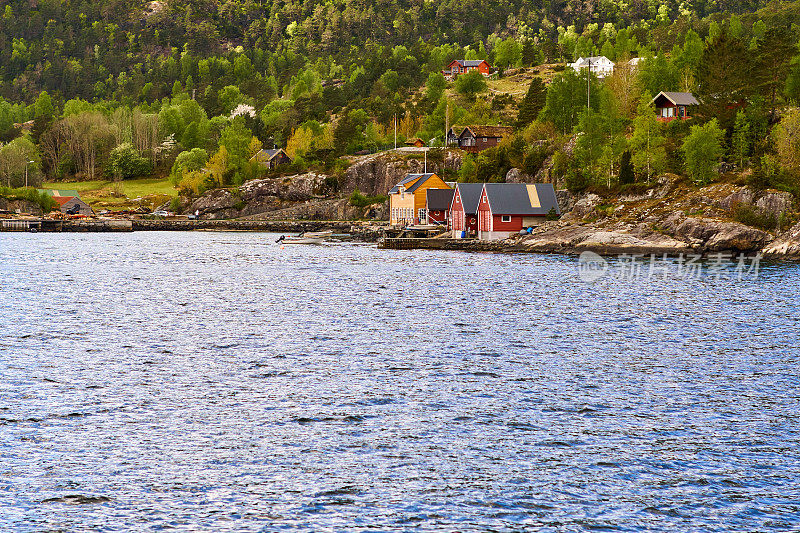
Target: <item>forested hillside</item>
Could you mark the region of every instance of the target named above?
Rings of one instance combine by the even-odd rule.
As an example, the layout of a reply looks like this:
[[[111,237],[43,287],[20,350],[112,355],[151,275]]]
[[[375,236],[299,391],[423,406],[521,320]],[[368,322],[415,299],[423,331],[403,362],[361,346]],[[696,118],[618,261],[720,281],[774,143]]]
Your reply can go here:
[[[573,190],[650,181],[667,170],[703,183],[717,179],[720,170],[737,172],[759,185],[796,190],[800,149],[793,137],[800,119],[793,108],[800,94],[800,2],[605,0],[532,1],[313,1],[199,0],[127,1],[11,0],[0,11],[0,146],[0,183],[18,187],[24,180],[120,179],[168,174],[184,195],[196,195],[209,188],[235,184],[268,172],[249,158],[262,147],[282,146],[296,159],[288,172],[319,166],[334,175],[346,164],[336,157],[363,149],[376,150],[393,142],[395,116],[401,142],[413,136],[441,144],[446,124],[507,124],[518,128],[514,138],[465,162],[457,180],[502,180],[513,166],[532,176],[550,159],[554,179],[565,179]],[[691,91],[703,102],[692,120],[664,125],[657,121],[649,99],[660,91]],[[487,83],[481,76],[463,75],[453,84],[439,73],[452,59],[487,59],[499,72]],[[604,80],[573,72],[565,63],[587,55],[604,55],[618,63],[614,75]],[[635,69],[626,62],[634,56],[643,59]],[[591,87],[590,107],[587,111],[587,84]]]

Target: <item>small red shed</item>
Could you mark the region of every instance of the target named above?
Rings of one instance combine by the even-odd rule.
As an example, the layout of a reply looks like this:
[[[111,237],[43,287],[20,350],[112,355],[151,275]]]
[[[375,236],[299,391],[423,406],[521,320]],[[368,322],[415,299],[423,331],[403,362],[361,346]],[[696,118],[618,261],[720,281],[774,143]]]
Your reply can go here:
[[[455,189],[452,203],[450,207],[450,216],[452,233],[453,237],[457,238],[461,237],[462,232],[466,232],[466,236],[476,236],[478,231],[478,205],[481,193],[484,184],[480,183],[457,183]]]

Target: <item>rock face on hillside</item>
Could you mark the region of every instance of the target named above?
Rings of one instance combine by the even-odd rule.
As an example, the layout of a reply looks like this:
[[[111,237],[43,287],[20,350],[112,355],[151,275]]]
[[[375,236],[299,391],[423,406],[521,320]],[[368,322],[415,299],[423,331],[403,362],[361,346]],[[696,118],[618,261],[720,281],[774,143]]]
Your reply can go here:
[[[186,214],[198,212],[203,218],[212,219],[234,218],[281,210],[300,202],[307,202],[311,200],[324,198],[328,188],[325,174],[308,173],[281,178],[261,179],[248,181],[237,189],[215,189],[197,199],[184,210]]]
[[[309,173],[279,178],[260,179],[248,181],[237,189],[219,189],[210,191],[194,201],[183,211],[188,215],[197,212],[205,219],[241,218],[274,219],[300,218],[305,219],[351,219],[355,217],[386,219],[386,206],[374,205],[365,210],[350,206],[347,197],[356,189],[369,196],[385,195],[392,187],[409,173],[422,173],[425,167],[423,152],[385,152],[356,158],[341,179],[323,174]],[[445,154],[443,163],[432,158],[428,162],[428,172],[441,172],[445,169],[456,171],[460,169],[463,153],[459,150],[452,150]]]
[[[349,193],[356,189],[369,196],[384,195],[408,173],[422,173],[425,168],[425,162],[421,151],[412,158],[408,158],[408,153],[401,157],[392,152],[366,156],[356,159],[346,171],[344,182],[341,184],[343,192]],[[427,163],[427,172],[436,172],[440,174],[445,170],[458,171],[461,167],[463,153],[459,150],[449,150],[445,155],[443,164],[430,158]]]
[[[14,213],[18,211],[21,213],[25,213],[37,216],[42,215],[42,209],[38,204],[25,200],[11,200],[0,197],[0,210]]]

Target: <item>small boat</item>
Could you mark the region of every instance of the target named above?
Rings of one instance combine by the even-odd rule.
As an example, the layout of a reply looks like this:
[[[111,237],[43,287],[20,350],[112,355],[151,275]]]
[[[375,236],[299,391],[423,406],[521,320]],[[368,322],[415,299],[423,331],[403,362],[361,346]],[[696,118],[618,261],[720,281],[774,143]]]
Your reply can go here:
[[[320,244],[324,242],[324,238],[318,237],[307,237],[300,235],[302,236],[283,236],[276,241],[282,244]]]

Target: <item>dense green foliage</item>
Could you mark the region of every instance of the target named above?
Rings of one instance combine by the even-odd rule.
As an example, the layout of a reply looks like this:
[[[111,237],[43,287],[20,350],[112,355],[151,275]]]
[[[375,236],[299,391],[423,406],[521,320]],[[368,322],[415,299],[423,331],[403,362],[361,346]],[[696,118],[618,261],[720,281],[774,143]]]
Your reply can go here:
[[[0,10],[0,182],[16,186],[48,179],[94,179],[102,174],[119,180],[152,174],[169,177],[184,194],[195,195],[213,187],[229,186],[268,173],[253,158],[262,147],[282,146],[294,160],[291,170],[335,168],[338,155],[385,149],[415,136],[439,146],[447,124],[515,124],[519,132],[496,147],[464,160],[458,180],[502,181],[513,166],[533,175],[552,157],[552,175],[577,188],[650,180],[662,172],[688,173],[701,183],[714,178],[714,163],[724,159],[744,170],[753,164],[761,184],[791,189],[800,172],[789,141],[793,115],[785,110],[800,99],[800,1],[646,0],[587,2],[580,0],[398,2],[215,0],[112,1],[10,0]],[[550,64],[547,80],[535,74],[517,97],[497,90],[478,73],[463,74],[450,83],[439,72],[453,59],[487,59],[502,76],[511,69]],[[649,97],[661,91],[692,91],[703,102],[691,122],[664,125],[656,119]],[[603,81],[565,66],[576,57],[601,54],[617,62],[616,73]],[[709,135],[704,124],[718,122],[721,134]],[[628,58],[643,58],[637,68],[627,67]]]

